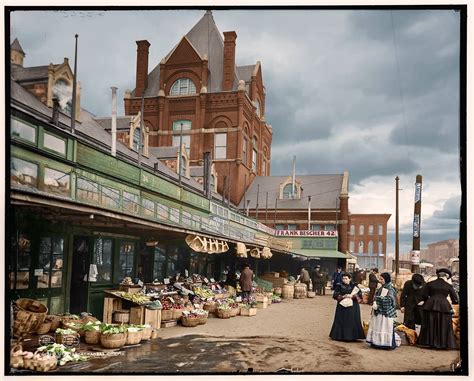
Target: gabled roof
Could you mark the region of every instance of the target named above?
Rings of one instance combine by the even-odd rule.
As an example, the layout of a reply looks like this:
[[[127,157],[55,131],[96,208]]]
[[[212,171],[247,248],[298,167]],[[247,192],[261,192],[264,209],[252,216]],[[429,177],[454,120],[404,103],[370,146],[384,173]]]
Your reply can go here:
[[[312,196],[311,205],[311,209],[334,209],[339,206],[339,198],[343,182],[344,174],[329,174],[325,175],[297,175],[295,179],[300,185],[302,189],[301,199],[278,199],[277,210],[292,209],[302,209],[307,210],[308,206],[308,196]],[[250,209],[255,209],[256,205],[258,185],[259,187],[259,209],[265,208],[266,193],[268,192],[268,208],[274,209],[276,198],[279,198],[280,192],[280,185],[286,182],[292,176],[257,176],[253,181],[247,190],[245,198],[250,201],[249,206]],[[238,208],[244,209],[244,200],[243,198]]]
[[[117,130],[129,130],[134,116],[118,116],[117,119]],[[94,118],[97,123],[98,123],[107,131],[111,130],[112,118],[110,117],[102,117],[98,118]]]
[[[177,158],[179,153],[179,147],[175,146],[168,146],[166,147],[149,147],[149,151],[150,157],[154,157],[158,159],[173,158]]]
[[[224,44],[223,38],[216,25],[211,11],[206,11],[202,18],[197,22],[185,36],[185,37],[196,51],[201,57],[207,56],[209,68],[208,87],[208,92],[222,92],[223,66]],[[158,63],[148,75],[148,85],[143,96],[148,97],[158,96],[159,86],[160,72]],[[239,80],[245,78],[240,78],[239,72],[236,66],[234,74],[233,90],[237,90]],[[179,43],[175,45],[165,57],[165,61],[169,58],[182,40],[181,38]],[[245,76],[248,80],[249,82],[251,77]],[[133,97],[136,90],[132,90]],[[247,69],[243,69],[245,74]],[[249,65],[253,67],[256,65]]]
[[[48,79],[48,65],[31,67],[24,67],[17,65],[11,65],[11,74],[13,79],[18,82],[37,81],[37,80]],[[53,65],[56,66],[58,65]]]
[[[251,78],[257,65],[246,65],[244,66],[237,66],[236,69],[240,80],[244,80],[247,83],[251,82]]]
[[[26,55],[21,46],[17,38],[16,37],[10,47],[11,50],[14,50],[19,52],[23,54],[24,55]]]

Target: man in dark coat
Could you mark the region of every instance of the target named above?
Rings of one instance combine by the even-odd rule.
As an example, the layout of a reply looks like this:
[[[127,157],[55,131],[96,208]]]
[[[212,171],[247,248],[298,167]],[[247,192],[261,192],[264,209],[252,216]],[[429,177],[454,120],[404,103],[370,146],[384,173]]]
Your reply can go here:
[[[369,275],[369,288],[370,290],[368,304],[372,305],[374,300],[374,296],[377,288],[378,282],[378,275],[377,277],[378,269],[374,267]]]
[[[403,289],[401,294],[400,301],[401,312],[404,313],[404,325],[409,328],[415,329],[415,325],[421,325],[421,317],[422,307],[417,304],[423,301],[422,294],[423,288],[425,284],[424,277],[420,274],[414,274],[411,279],[405,282]]]
[[[247,300],[249,299],[252,288],[253,276],[253,272],[250,268],[249,264],[245,263],[243,266],[243,269],[240,276],[239,282],[242,292],[242,297]]]
[[[334,273],[333,272],[332,279],[332,289],[334,290],[337,284],[342,282],[342,267],[340,266],[339,265]]]
[[[301,265],[300,272],[300,282],[306,284],[307,288],[305,289],[309,290],[310,281],[311,281],[310,275],[308,271],[302,266]]]
[[[329,280],[328,268],[323,268],[322,275],[323,275],[322,278],[320,288],[321,286],[322,295],[325,295],[326,290],[326,286]]]
[[[322,274],[320,270],[320,265],[316,265],[314,269],[311,274],[311,279],[313,286],[313,291],[316,292],[317,295],[321,295],[321,288],[322,278]]]

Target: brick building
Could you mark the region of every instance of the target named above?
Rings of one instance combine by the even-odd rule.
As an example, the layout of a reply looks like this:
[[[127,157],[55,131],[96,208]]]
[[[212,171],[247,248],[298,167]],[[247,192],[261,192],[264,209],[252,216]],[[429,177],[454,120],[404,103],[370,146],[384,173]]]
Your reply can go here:
[[[390,218],[391,214],[353,214],[349,213],[349,230],[348,234],[349,246],[349,252],[357,257],[357,262],[360,268],[370,268],[377,267],[380,269],[386,268],[387,240],[387,223]]]
[[[216,175],[218,193],[226,192],[227,197],[236,205],[240,202],[245,189],[256,177],[270,174],[270,157],[272,137],[272,128],[265,120],[265,90],[260,62],[245,66],[236,66],[236,31],[224,32],[224,39],[217,28],[211,12],[207,11],[197,23],[152,70],[148,71],[149,41],[137,41],[137,60],[135,90],[125,92],[124,104],[126,116],[123,123],[128,124],[127,118],[139,115],[143,96],[145,132],[135,125],[117,131],[118,138],[133,149],[142,132],[143,152],[148,152],[149,147],[167,147],[179,145],[180,133],[188,154],[190,167],[203,166],[203,153],[211,152]]]
[[[432,243],[427,245],[427,250],[421,251],[421,259],[422,259],[431,263],[437,267],[447,266],[450,258],[454,258],[459,256],[459,240],[455,239],[450,239]]]

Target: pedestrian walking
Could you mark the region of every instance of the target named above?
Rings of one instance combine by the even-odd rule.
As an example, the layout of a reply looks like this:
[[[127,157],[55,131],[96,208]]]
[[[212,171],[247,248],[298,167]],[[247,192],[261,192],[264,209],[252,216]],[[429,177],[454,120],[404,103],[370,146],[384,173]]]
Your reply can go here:
[[[321,288],[322,278],[323,276],[320,270],[320,265],[316,265],[311,274],[311,279],[313,286],[313,290],[316,294],[317,295],[321,295]]]
[[[336,285],[342,282],[342,267],[340,266],[339,265],[334,273],[333,272],[332,279],[332,285],[331,289],[334,290]]]
[[[396,345],[395,334],[393,323],[396,316],[396,290],[391,282],[391,277],[389,273],[382,273],[379,282],[383,285],[375,292],[375,300],[372,306],[372,314],[368,330],[366,341],[373,347],[379,349],[395,349]]]
[[[253,278],[253,272],[250,268],[249,263],[244,263],[242,271],[240,277],[239,282],[242,292],[242,296],[244,300],[248,300],[249,299],[252,288]]]
[[[308,291],[310,287],[310,282],[311,280],[309,272],[302,266],[301,265],[300,272],[300,282],[306,284],[307,288]]]
[[[372,305],[374,300],[375,293],[379,282],[378,281],[378,269],[374,267],[369,275],[369,288],[370,290],[369,297],[368,301],[369,305]]]
[[[332,297],[337,300],[335,315],[333,324],[329,335],[331,339],[339,341],[354,341],[365,338],[363,328],[361,323],[360,308],[359,304],[361,300],[362,296],[361,292],[351,280],[350,274],[343,273],[341,283],[336,284],[335,289]]]
[[[411,280],[406,281],[401,294],[400,301],[401,312],[404,313],[404,320],[403,324],[407,327],[414,330],[416,329],[416,325],[421,325],[422,307],[423,302],[422,293],[425,281],[421,274],[413,274]]]
[[[322,280],[320,285],[322,293],[322,295],[325,295],[326,293],[326,287],[329,280],[328,268],[324,268],[322,274],[323,275]]]
[[[452,304],[458,304],[458,296],[452,285],[447,282],[451,275],[450,269],[442,268],[436,271],[438,279],[427,283],[423,289],[422,296],[424,302],[423,306],[421,330],[417,343],[419,345],[439,349],[456,349],[457,347],[452,324],[452,308],[447,298],[449,294]]]

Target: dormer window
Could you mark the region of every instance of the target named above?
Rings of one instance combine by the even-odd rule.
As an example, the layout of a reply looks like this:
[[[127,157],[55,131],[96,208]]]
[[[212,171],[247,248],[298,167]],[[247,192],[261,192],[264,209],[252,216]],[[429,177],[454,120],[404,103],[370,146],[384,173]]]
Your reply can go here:
[[[72,87],[65,79],[60,79],[55,82],[53,89],[53,98],[57,98],[62,112],[70,116],[72,112]]]
[[[285,186],[283,189],[283,199],[286,199],[295,198],[298,192],[297,193],[297,189],[296,184],[292,193],[292,190],[291,192],[292,186],[291,182],[290,184],[285,185]]]
[[[301,184],[297,181],[295,181],[294,188],[293,187],[293,181],[291,176],[289,176],[284,182],[280,184],[280,199],[299,199],[301,198],[303,189],[302,190]]]
[[[133,135],[133,148],[135,151],[139,151],[140,147],[140,136],[141,130],[138,126],[137,128],[135,128]],[[142,142],[141,142],[142,144],[144,143]]]
[[[170,93],[171,96],[189,95],[196,94],[196,89],[195,85],[191,79],[187,78],[180,78],[174,82],[171,88]]]

